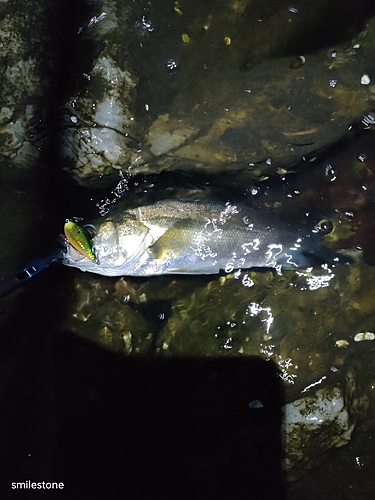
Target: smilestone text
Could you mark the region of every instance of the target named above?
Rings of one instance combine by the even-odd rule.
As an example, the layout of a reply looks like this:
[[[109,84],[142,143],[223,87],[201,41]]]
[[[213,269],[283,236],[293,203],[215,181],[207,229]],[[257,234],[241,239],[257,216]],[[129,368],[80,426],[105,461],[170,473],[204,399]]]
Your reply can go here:
[[[11,488],[14,489],[63,489],[64,487],[64,483],[62,482],[44,482],[46,481],[38,482],[33,482],[29,480],[28,481],[20,482],[12,482],[11,484]]]

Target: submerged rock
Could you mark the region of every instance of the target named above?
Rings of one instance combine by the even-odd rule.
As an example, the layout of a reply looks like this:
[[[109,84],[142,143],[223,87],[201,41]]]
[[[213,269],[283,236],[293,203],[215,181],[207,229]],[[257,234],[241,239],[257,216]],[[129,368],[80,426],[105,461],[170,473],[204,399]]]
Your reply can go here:
[[[265,273],[238,273],[224,277],[161,277],[148,280],[126,279],[115,280],[75,272],[74,288],[71,292],[70,315],[61,327],[95,342],[105,348],[127,356],[141,355],[152,356],[156,359],[175,358],[181,359],[228,358],[256,358],[274,362],[278,382],[282,382],[285,392],[283,433],[285,456],[284,466],[289,481],[295,481],[323,462],[328,452],[348,443],[355,430],[373,426],[374,386],[374,352],[373,341],[357,342],[353,339],[360,323],[372,321],[373,315],[364,305],[374,277],[372,269],[364,265],[360,274],[353,266],[329,280],[329,286],[308,289],[308,277],[289,273],[279,276],[269,271]],[[260,411],[271,402],[261,399],[250,400],[250,409]],[[347,347],[339,347],[336,342],[338,338],[347,340]],[[347,304],[358,304],[354,309]]]
[[[0,154],[7,159],[20,166],[31,166],[40,155],[37,143],[41,132],[40,123],[43,107],[41,101],[48,92],[50,72],[53,66],[50,47],[50,32],[45,28],[50,18],[49,2],[18,0],[16,2],[4,1],[0,3],[0,15],[1,19],[0,42],[1,99],[0,112]]]
[[[344,23],[342,35],[317,43],[318,50],[309,49],[302,32],[315,30],[321,17],[332,16],[333,5],[320,2],[312,7],[305,2],[297,15],[284,6],[265,17],[260,28],[258,19],[262,17],[262,10],[259,6],[259,16],[245,3],[239,9],[224,1],[214,12],[209,7],[192,11],[192,7],[182,2],[172,25],[174,30],[183,29],[189,32],[188,38],[182,36],[177,47],[171,48],[167,39],[155,38],[164,47],[161,56],[168,50],[176,54],[172,63],[159,59],[149,61],[161,86],[170,85],[170,94],[157,117],[153,113],[153,93],[159,89],[145,80],[141,63],[122,60],[122,65],[115,61],[116,46],[105,30],[107,19],[103,19],[102,41],[106,44],[104,51],[97,57],[90,75],[94,81],[87,86],[93,87],[99,69],[108,66],[112,68],[100,86],[105,92],[91,101],[95,111],[87,107],[85,114],[92,124],[89,130],[78,123],[75,130],[71,129],[74,139],[69,170],[83,183],[96,176],[110,173],[111,167],[131,173],[155,173],[165,170],[195,170],[207,173],[223,172],[246,180],[286,171],[301,161],[312,160],[318,151],[334,143],[347,134],[353,124],[368,115],[366,125],[374,121],[371,114],[374,102],[374,88],[370,80],[364,83],[363,75],[372,73],[375,27],[375,20],[371,19],[354,38],[344,14],[342,19],[331,18],[332,22]],[[307,51],[303,57],[304,65],[290,69],[290,60],[299,45]],[[111,104],[114,108],[114,126],[102,120],[98,109],[106,109]],[[124,22],[117,22],[116,34],[131,27],[127,16]],[[146,48],[158,34],[150,28],[144,43]],[[161,67],[170,65],[172,86],[166,79]],[[86,93],[83,86],[77,101],[78,108]],[[150,112],[148,121],[140,110],[143,106]],[[134,117],[130,111],[136,108],[139,112]],[[143,90],[142,98],[137,92],[140,85]],[[363,21],[369,13],[364,9]]]
[[[3,125],[1,151],[19,164],[29,165],[43,154],[59,161],[76,181],[87,184],[121,170],[125,173],[155,173],[165,170],[196,170],[207,173],[225,173],[249,181],[254,178],[287,171],[299,162],[312,160],[318,151],[329,146],[344,136],[355,122],[373,126],[374,87],[372,79],[375,24],[372,7],[364,0],[359,5],[342,7],[338,1],[301,2],[298,8],[291,8],[287,2],[275,2],[265,7],[260,3],[222,1],[214,4],[197,2],[135,4],[113,0],[81,2],[72,16],[69,5],[26,4],[21,0],[16,3],[3,2],[0,7],[3,19],[1,55],[3,104],[0,113]],[[290,63],[298,57],[303,64]]]
[[[284,444],[286,456],[285,461],[285,469],[288,474],[288,479],[292,481],[297,479],[311,469],[317,466],[326,452],[334,447],[341,447],[348,443],[354,429],[354,423],[350,422],[349,412],[346,406],[342,389],[336,386],[317,391],[315,395],[296,400],[284,406],[284,422],[283,426]]]
[[[142,128],[135,119],[134,110],[139,79],[129,63],[129,37],[125,36],[130,31],[129,14],[129,6],[125,4],[120,6],[114,0],[108,0],[101,3],[100,8],[104,10],[101,16],[92,18],[88,26],[78,35],[84,38],[83,43],[94,45],[99,53],[91,62],[91,67],[81,74],[73,95],[67,99],[62,117],[61,130],[58,135],[58,151],[63,165],[74,177],[81,180],[94,176],[98,178],[121,168],[135,156],[141,136]]]
[[[283,173],[302,160],[313,159],[316,152],[336,142],[348,132],[355,121],[360,121],[374,107],[374,86],[363,84],[362,76],[367,73],[371,63],[374,45],[375,23],[373,18],[361,33],[346,44],[340,44],[306,55],[306,63],[297,70],[289,69],[290,56],[282,56],[260,61],[247,71],[229,64],[227,68],[220,67],[220,75],[215,66],[215,59],[207,55],[207,67],[196,68],[192,82],[185,68],[191,69],[188,57],[195,58],[194,53],[187,55],[186,68],[182,62],[179,70],[181,81],[188,82],[181,86],[167,113],[160,116],[150,127],[143,147],[158,158],[157,162],[134,167],[136,171],[159,171],[165,169],[195,169],[213,173],[223,171],[228,175],[236,173],[246,179],[277,173]],[[227,50],[235,50],[231,45]]]

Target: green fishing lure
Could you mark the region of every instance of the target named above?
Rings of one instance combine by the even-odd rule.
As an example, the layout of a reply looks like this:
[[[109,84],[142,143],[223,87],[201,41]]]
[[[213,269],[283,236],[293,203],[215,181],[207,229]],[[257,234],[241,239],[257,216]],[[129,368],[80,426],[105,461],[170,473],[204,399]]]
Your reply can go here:
[[[64,232],[67,239],[70,245],[75,248],[78,252],[86,257],[92,261],[96,263],[98,262],[93,247],[92,241],[87,231],[78,224],[72,219],[66,219],[64,226]]]

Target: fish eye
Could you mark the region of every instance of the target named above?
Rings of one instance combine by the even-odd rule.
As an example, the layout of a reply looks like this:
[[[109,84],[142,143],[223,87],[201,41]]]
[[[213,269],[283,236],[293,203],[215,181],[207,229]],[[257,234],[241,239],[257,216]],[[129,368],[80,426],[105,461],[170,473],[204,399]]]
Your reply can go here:
[[[327,219],[323,219],[317,223],[314,229],[317,231],[315,232],[319,232],[326,235],[327,234],[329,234],[333,229],[333,224],[331,220]]]
[[[86,232],[88,236],[89,236],[91,240],[95,237],[96,233],[96,229],[94,225],[90,224],[85,224],[83,227],[83,228]]]

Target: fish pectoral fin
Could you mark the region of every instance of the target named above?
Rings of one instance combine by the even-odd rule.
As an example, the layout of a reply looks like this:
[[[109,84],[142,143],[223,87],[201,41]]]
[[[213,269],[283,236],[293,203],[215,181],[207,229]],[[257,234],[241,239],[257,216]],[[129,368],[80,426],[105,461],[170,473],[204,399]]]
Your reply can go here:
[[[185,252],[191,243],[193,234],[192,227],[193,221],[189,220],[182,220],[175,223],[154,243],[149,247],[149,251],[155,259],[164,259],[166,260],[176,258]]]

